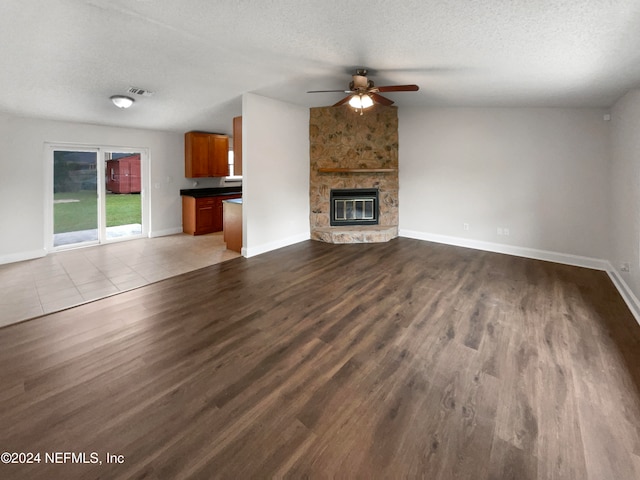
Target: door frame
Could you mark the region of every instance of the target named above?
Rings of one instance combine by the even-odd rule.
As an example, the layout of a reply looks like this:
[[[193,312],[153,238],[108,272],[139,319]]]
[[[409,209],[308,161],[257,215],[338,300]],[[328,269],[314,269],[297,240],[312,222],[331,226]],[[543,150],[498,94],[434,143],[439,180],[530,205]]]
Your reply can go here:
[[[149,151],[148,147],[139,147],[81,144],[58,142],[45,142],[45,184],[44,188],[45,200],[44,244],[46,253],[51,252],[118,242],[141,238],[149,237],[150,209],[149,187],[150,183],[150,172]],[[98,206],[97,218],[98,222],[98,241],[92,241],[54,247],[54,215],[53,192],[54,174],[53,151],[69,151],[96,152],[97,158],[97,184]],[[104,158],[104,152],[131,153],[140,153],[141,161],[141,190],[140,195],[142,218],[142,231],[140,235],[108,239],[106,237],[106,212],[104,198],[106,192],[105,177],[106,162]]]

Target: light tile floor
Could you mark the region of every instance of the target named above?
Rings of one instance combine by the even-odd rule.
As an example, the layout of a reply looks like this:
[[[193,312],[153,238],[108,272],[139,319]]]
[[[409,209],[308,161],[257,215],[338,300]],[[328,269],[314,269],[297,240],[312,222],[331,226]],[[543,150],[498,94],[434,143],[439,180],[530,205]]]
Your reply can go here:
[[[38,259],[0,265],[0,326],[6,325],[63,309],[152,283],[170,277],[218,263],[240,256],[236,252],[226,249],[222,232],[199,236],[182,234],[153,238],[147,238],[57,252]]]

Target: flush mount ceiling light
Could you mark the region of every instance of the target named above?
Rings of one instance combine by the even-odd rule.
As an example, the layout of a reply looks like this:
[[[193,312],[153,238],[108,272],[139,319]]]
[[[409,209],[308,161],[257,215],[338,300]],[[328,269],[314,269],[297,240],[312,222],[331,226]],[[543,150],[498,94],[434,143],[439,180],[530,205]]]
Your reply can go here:
[[[125,109],[130,107],[134,103],[134,99],[131,98],[126,96],[120,95],[114,95],[110,97],[111,101],[119,108]]]

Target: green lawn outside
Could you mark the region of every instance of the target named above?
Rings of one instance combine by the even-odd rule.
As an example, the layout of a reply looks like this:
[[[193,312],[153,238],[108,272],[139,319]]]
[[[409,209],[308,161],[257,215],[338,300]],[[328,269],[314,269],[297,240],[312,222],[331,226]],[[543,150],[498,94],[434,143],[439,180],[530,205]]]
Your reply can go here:
[[[54,193],[54,200],[72,199],[80,201],[76,202],[54,204],[54,233],[61,233],[93,229],[97,229],[97,196],[95,191],[82,190],[77,192]],[[116,194],[106,193],[106,207],[107,227],[130,224],[141,224],[141,203],[139,194]]]
[[[142,224],[141,213],[141,199],[140,194],[115,194],[107,193],[106,198],[106,211],[107,227],[132,224]]]

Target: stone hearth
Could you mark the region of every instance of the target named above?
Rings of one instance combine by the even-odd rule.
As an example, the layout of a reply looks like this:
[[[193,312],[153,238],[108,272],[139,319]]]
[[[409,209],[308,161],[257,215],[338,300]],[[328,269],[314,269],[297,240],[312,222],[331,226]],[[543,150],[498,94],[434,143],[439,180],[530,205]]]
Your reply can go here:
[[[361,115],[348,106],[310,108],[310,225],[312,239],[332,243],[354,243],[385,242],[397,237],[398,225],[398,121],[396,108],[376,105]],[[352,189],[357,188],[375,188],[379,190],[379,225],[330,226],[330,190],[335,189]]]
[[[322,241],[328,243],[334,243],[338,244],[347,243],[375,243],[386,242],[398,236],[398,231],[397,227],[387,227],[386,226],[368,226],[364,227],[358,226],[332,227],[319,227],[315,229],[313,239]]]

